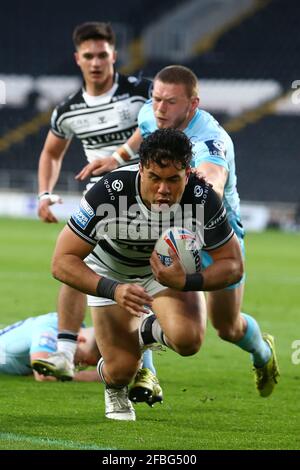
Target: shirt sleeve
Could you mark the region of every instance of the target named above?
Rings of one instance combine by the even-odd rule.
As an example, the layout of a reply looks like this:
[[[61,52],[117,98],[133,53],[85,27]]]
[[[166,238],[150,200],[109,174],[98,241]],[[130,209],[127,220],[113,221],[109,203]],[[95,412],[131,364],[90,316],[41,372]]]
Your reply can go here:
[[[51,124],[50,128],[53,133],[58,137],[65,139],[69,139],[72,138],[73,134],[71,130],[65,127],[63,117],[60,111],[59,107],[56,107],[53,112],[51,118]]]
[[[152,108],[152,100],[148,100],[142,107],[139,112],[138,117],[138,126],[140,130],[142,137],[145,138],[151,134],[155,129],[156,126],[154,125],[153,120],[155,121]]]
[[[210,186],[209,192],[209,196],[204,206],[204,244],[203,249],[206,251],[212,250],[218,248],[226,243],[233,236],[234,232],[228,221],[225,207],[224,207],[223,203],[215,191]]]
[[[103,178],[90,189],[81,200],[79,207],[74,212],[68,222],[68,226],[74,233],[87,242],[94,246],[96,245],[98,241],[106,237],[107,228],[110,221],[115,219],[116,215],[116,209],[113,202],[119,200],[113,194],[111,182],[115,178],[107,176]],[[109,198],[115,197],[113,201]],[[109,177],[111,181],[107,181]],[[119,183],[123,185],[123,182]]]

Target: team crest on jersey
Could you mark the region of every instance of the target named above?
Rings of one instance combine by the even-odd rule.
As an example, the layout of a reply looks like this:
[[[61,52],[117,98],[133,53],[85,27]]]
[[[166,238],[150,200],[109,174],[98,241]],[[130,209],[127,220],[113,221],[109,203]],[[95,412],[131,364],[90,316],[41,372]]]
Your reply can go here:
[[[95,213],[91,206],[87,203],[87,201],[83,198],[81,201],[80,206],[73,216],[72,216],[76,223],[83,229],[85,229],[90,221],[95,215]]]

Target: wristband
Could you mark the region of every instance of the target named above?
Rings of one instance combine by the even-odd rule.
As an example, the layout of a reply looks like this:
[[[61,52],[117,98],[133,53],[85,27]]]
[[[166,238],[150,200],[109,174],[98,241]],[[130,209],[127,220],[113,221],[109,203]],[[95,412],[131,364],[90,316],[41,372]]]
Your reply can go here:
[[[49,197],[51,194],[50,192],[46,191],[39,193],[38,196],[38,200],[42,200],[46,198],[43,196],[45,196]]]
[[[137,157],[135,153],[127,143],[126,143],[120,147],[119,152],[115,151],[112,155],[117,161],[121,166],[126,164]],[[122,153],[124,154],[122,157]]]
[[[116,300],[114,298],[115,291],[117,287],[120,283],[104,277],[102,277],[99,281],[96,288],[96,292],[98,297],[102,297],[107,298],[112,300]]]
[[[134,159],[136,155],[135,153],[127,143],[126,142],[123,146],[122,145],[123,149],[127,152],[130,157],[130,159]]]
[[[51,204],[55,204],[56,203],[61,202],[61,199],[59,195],[54,194],[47,192],[43,192],[45,193],[40,193],[38,196],[38,200],[40,201],[47,200],[45,199],[50,200]]]
[[[200,273],[191,274],[187,274],[186,277],[186,281],[182,291],[202,291],[203,289],[204,279],[202,273],[198,272]]]
[[[127,163],[120,155],[116,150],[115,152],[113,152],[112,156],[119,164],[121,166]]]

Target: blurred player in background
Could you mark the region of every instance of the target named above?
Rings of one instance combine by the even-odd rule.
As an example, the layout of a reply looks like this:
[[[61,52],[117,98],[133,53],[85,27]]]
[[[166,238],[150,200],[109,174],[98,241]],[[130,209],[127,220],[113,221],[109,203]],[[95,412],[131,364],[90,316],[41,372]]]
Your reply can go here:
[[[115,152],[126,161],[131,161],[131,155],[136,153],[143,139],[158,128],[173,128],[182,130],[193,141],[193,167],[212,184],[214,189],[223,199],[229,221],[239,240],[241,248],[244,254],[244,232],[240,217],[240,202],[236,185],[235,158],[233,142],[228,134],[210,114],[199,108],[199,100],[198,80],[194,73],[186,67],[176,65],[163,68],[155,77],[153,87],[153,98],[143,106],[139,113],[138,121],[139,127],[126,144]],[[244,279],[226,288],[207,293],[207,304],[209,316],[220,337],[251,353],[254,369],[257,390],[261,396],[265,397],[271,394],[279,376],[279,371],[276,359],[274,345],[274,338],[267,334],[262,335],[259,326],[253,317],[241,312],[244,288]],[[88,165],[83,169],[82,176],[87,177],[91,171],[99,173],[103,171],[101,164],[95,162]],[[208,252],[204,252],[202,261],[204,269],[214,263]],[[112,155],[109,160],[112,169],[118,164]]]
[[[58,321],[58,314],[55,312],[33,317],[31,317],[6,327],[0,331],[0,374],[19,375],[27,376],[33,373],[36,381],[57,380],[53,377],[47,377],[38,373],[32,369],[31,364],[35,358],[47,358],[51,354],[56,351],[57,343]],[[100,357],[100,354],[95,339],[94,328],[81,328],[78,337],[74,360],[75,365],[83,366],[96,365]],[[99,381],[99,377],[96,370],[83,370],[75,373],[74,380],[79,381]]]
[[[106,165],[106,160],[120,144],[124,143],[132,134],[136,128],[138,111],[151,94],[152,82],[145,79],[122,75],[116,72],[114,67],[116,60],[115,35],[109,23],[88,22],[76,27],[73,34],[74,45],[76,49],[75,60],[83,75],[84,86],[55,109],[52,116],[51,126],[40,157],[38,177],[39,181],[39,216],[44,222],[53,223],[58,222],[51,210],[51,205],[59,200],[59,196],[51,194],[59,177],[63,159],[73,137],[80,139],[88,161],[101,160],[103,172],[110,170]],[[59,327],[57,353],[49,358],[49,372],[59,378],[72,378],[74,371],[73,362],[77,341],[77,335],[85,314],[86,298],[83,294],[68,286],[62,285],[58,301]],[[147,350],[143,366],[155,373],[151,352]],[[91,176],[88,189],[100,178]],[[124,161],[117,156],[118,164]]]

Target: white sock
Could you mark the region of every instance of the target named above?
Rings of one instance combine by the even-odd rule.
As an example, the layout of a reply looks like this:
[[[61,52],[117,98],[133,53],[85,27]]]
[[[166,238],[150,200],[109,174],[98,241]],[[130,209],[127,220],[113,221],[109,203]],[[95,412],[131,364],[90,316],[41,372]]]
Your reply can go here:
[[[77,337],[78,337],[77,333],[75,333],[71,331],[65,330],[63,330],[58,333],[57,348],[57,352],[61,352],[67,356],[69,360],[73,361],[74,359],[75,354],[77,346]]]

